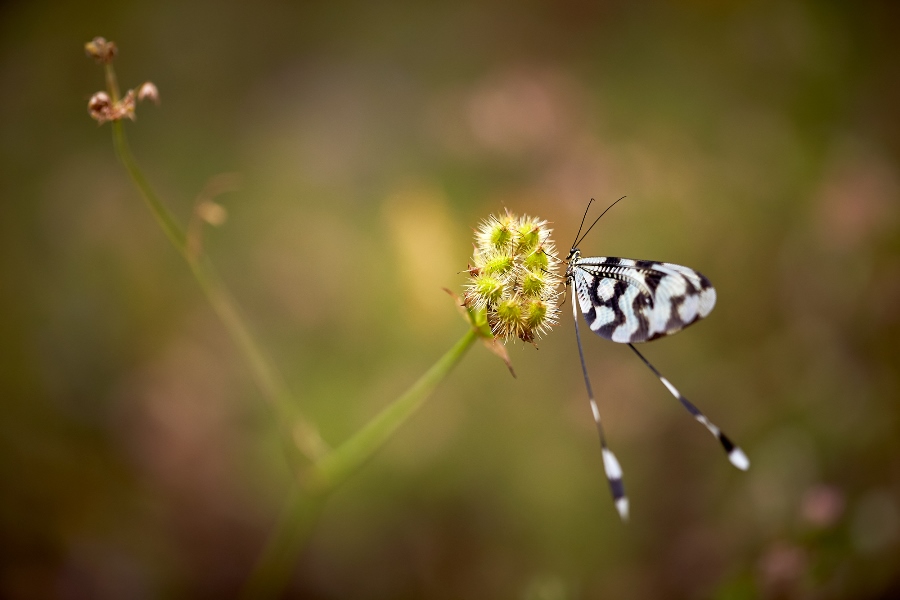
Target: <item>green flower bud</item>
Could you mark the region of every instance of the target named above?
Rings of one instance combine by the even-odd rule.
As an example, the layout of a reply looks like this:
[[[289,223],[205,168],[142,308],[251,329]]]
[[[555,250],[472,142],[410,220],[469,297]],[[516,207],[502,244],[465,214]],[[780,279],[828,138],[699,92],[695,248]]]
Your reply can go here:
[[[557,307],[543,300],[537,299],[529,300],[528,307],[527,323],[529,327],[536,330],[541,331],[546,327],[550,325],[554,325],[556,322],[557,313],[552,311]]]
[[[494,276],[485,274],[475,279],[475,293],[480,297],[485,298],[485,304],[489,306],[496,305],[502,296],[504,289],[504,285],[501,279]]]
[[[537,247],[541,240],[541,230],[534,221],[528,219],[519,224],[518,229],[518,249],[522,252],[528,252]]]
[[[544,276],[539,272],[527,271],[522,280],[522,291],[525,296],[532,297],[540,296],[545,288],[546,284]]]
[[[488,253],[506,248],[513,240],[515,233],[515,218],[508,214],[499,218],[492,216],[482,223],[476,234],[477,246],[481,252]]]
[[[513,297],[501,301],[497,306],[492,319],[489,312],[489,322],[492,322],[492,329],[496,337],[506,338],[513,336],[521,337],[526,328],[526,323],[523,306],[520,298]]]
[[[526,255],[523,262],[525,268],[531,271],[540,271],[547,270],[550,261],[548,256],[541,248],[537,248],[532,252]]]
[[[507,255],[499,254],[486,259],[483,264],[482,268],[483,272],[502,276],[506,274],[515,267],[515,257],[512,255]]]

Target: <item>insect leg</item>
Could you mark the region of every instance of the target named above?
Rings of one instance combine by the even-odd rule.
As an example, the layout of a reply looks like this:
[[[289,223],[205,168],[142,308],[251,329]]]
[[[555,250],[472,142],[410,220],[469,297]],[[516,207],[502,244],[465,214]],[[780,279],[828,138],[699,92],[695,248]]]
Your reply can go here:
[[[615,506],[622,521],[628,521],[629,503],[624,487],[622,476],[622,470],[618,461],[612,451],[608,448],[602,424],[598,406],[594,397],[585,362],[579,333],[577,308],[578,304],[574,299],[572,303],[576,337],[582,369],[592,411],[600,439],[604,469],[614,501]]]
[[[712,435],[717,438],[726,452],[729,460],[737,469],[747,470],[751,464],[745,453],[728,438],[719,427],[714,424],[693,404],[684,397],[630,342],[628,345],[642,361],[658,378],[669,391],[687,410],[696,420],[709,430]]]

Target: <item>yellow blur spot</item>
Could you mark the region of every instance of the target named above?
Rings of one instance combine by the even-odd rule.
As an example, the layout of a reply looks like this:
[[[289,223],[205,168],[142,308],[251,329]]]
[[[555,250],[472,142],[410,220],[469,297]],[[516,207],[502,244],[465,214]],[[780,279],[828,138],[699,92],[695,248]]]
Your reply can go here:
[[[444,323],[458,316],[442,288],[457,289],[462,280],[455,275],[464,268],[466,264],[455,264],[453,248],[456,241],[451,232],[459,230],[448,210],[446,197],[441,191],[431,186],[412,185],[401,188],[387,197],[382,213],[388,225],[395,253],[395,263],[402,288],[401,296],[409,306],[409,317],[415,325],[433,324],[437,321]]]

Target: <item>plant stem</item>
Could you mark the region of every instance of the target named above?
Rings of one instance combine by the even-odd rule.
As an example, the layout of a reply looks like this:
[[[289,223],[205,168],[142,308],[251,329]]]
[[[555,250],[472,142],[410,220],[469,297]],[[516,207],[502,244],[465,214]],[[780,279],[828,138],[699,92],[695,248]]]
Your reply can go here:
[[[285,511],[247,584],[243,597],[256,599],[277,598],[288,583],[298,557],[327,496],[378,451],[397,429],[412,416],[436,387],[461,359],[476,340],[484,335],[472,328],[402,395],[384,409],[360,430],[317,463],[308,488],[304,491],[295,485]]]
[[[406,420],[418,409],[439,383],[460,360],[465,353],[481,335],[476,329],[469,329],[463,337],[448,351],[402,395],[383,410],[360,430],[316,464],[318,484],[327,489],[333,489],[339,485],[377,451]]]
[[[120,98],[120,93],[115,72],[111,64],[106,64],[104,69],[107,87],[110,96],[113,103],[117,103]]]
[[[320,513],[326,498],[325,493],[305,491],[295,483],[292,488],[288,501],[241,595],[248,600],[263,600],[279,597],[289,583],[298,557]]]
[[[301,416],[294,399],[280,375],[267,359],[242,318],[235,302],[225,289],[206,255],[194,256],[189,252],[186,235],[173,216],[156,195],[139,168],[128,147],[122,121],[114,121],[112,125],[114,144],[118,158],[126,169],[160,226],[175,248],[189,264],[191,271],[213,308],[243,356],[258,387],[276,414],[276,419],[281,429],[289,460],[296,471],[300,466],[297,449],[309,460],[314,462],[328,453],[328,448],[314,427]]]

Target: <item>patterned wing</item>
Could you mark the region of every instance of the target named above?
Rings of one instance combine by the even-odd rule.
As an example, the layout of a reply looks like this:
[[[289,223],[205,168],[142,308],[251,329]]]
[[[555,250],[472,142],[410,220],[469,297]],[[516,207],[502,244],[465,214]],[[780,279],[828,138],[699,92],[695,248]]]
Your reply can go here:
[[[698,272],[686,267],[669,263],[609,257],[579,258],[574,262],[573,277],[580,308],[591,330],[605,338],[618,343],[635,343],[648,341],[677,332],[709,314],[715,305],[716,293],[708,279]]]

